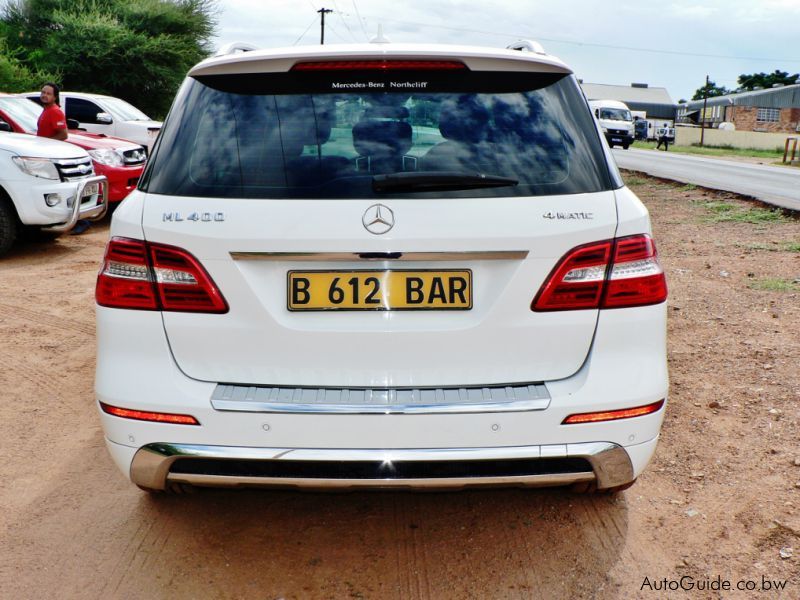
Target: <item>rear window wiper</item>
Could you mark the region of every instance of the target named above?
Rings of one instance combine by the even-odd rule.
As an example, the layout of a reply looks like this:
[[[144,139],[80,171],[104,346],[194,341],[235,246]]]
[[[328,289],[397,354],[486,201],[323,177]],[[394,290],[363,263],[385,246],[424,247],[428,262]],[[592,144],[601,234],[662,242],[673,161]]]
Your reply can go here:
[[[372,176],[372,188],[375,193],[445,191],[510,186],[517,186],[519,181],[513,178],[474,172],[446,171],[420,171],[416,172],[404,172]]]

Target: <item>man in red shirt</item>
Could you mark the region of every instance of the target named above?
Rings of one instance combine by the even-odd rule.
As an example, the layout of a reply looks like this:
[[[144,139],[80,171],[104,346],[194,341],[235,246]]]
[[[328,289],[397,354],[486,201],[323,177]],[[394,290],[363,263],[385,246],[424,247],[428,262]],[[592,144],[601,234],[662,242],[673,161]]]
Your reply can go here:
[[[40,98],[42,105],[44,109],[39,117],[37,125],[37,136],[50,138],[63,141],[67,139],[68,135],[67,130],[66,118],[60,107],[59,87],[54,83],[48,82],[42,86]],[[85,232],[90,226],[89,220],[79,220],[71,232],[71,234],[79,234]]]
[[[40,98],[41,102],[44,109],[39,118],[37,125],[37,135],[63,141],[67,139],[67,129],[66,118],[63,112],[59,106],[59,89],[57,85],[53,83],[47,83],[42,86]]]

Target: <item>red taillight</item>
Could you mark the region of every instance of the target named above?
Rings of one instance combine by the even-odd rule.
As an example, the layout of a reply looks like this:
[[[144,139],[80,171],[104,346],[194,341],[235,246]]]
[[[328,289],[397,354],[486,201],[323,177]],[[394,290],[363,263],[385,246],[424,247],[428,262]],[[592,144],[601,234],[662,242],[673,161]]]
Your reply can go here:
[[[97,279],[96,300],[99,305],[115,308],[188,312],[223,313],[228,312],[228,306],[220,291],[202,266],[191,254],[179,248],[123,238],[113,238],[108,244],[103,264]]]
[[[121,408],[113,406],[100,402],[100,405],[103,411],[114,416],[130,419],[155,422],[188,425],[198,425],[200,424],[195,417],[190,415],[144,411]]]
[[[658,412],[664,404],[663,400],[643,406],[631,408],[615,410],[573,414],[565,418],[562,424],[569,424],[592,423],[630,418],[642,416]]]
[[[158,302],[149,267],[145,243],[137,240],[115,238],[107,244],[103,265],[98,276],[96,287],[96,302],[103,306],[147,310],[159,310]]]
[[[602,308],[618,308],[634,306],[642,306],[661,303],[667,299],[667,290],[666,279],[658,261],[655,245],[652,239],[647,236],[634,236],[619,239],[616,244],[613,265],[608,278]]]
[[[294,65],[291,70],[296,71],[349,71],[378,70],[382,71],[393,70],[467,70],[466,64],[456,61],[396,60],[355,60],[353,61],[333,61],[301,62]]]
[[[559,263],[545,282],[532,302],[531,309],[538,312],[606,308],[617,308],[657,304],[667,299],[666,279],[658,262],[654,243],[649,236],[638,235],[580,246],[569,252]]]
[[[569,310],[597,308],[603,291],[603,286],[611,253],[611,241],[581,246],[573,249],[556,267],[540,290],[532,304],[532,309],[536,311]]]

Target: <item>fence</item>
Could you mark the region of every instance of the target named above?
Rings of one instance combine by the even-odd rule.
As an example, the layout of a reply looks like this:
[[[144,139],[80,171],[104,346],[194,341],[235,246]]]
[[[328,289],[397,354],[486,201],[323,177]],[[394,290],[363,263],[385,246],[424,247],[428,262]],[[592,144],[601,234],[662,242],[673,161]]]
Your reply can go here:
[[[706,129],[704,135],[704,145],[719,146],[728,145],[737,148],[752,148],[783,151],[787,140],[787,134],[744,131],[730,131],[715,129]],[[675,145],[682,146],[689,146],[693,144],[699,144],[701,135],[701,128],[677,126]]]

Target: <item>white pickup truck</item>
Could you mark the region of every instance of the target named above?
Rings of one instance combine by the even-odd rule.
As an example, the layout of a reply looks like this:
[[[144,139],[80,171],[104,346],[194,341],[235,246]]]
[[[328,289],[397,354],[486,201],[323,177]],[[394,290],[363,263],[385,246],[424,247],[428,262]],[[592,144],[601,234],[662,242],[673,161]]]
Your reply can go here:
[[[8,251],[26,228],[38,229],[57,234],[71,230],[80,219],[95,220],[102,218],[107,211],[107,194],[106,177],[94,175],[91,159],[85,150],[69,143],[22,134],[10,133],[0,128],[0,256]]]

